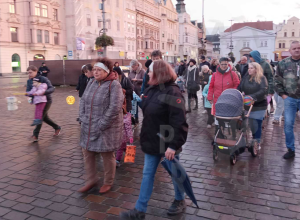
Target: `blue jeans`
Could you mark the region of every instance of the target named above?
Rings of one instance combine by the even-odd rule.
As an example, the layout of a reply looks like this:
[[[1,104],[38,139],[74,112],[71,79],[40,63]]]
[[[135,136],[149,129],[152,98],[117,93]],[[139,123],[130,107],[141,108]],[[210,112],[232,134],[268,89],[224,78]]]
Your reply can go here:
[[[249,118],[249,121],[252,134],[254,140],[255,140],[259,143],[261,142],[262,128],[262,123],[263,121],[261,120]]]
[[[284,109],[284,101],[281,96],[280,96],[276,93],[275,92],[274,97],[276,104],[276,108],[274,116],[274,120],[275,120],[279,121],[281,116],[282,116]]]
[[[284,115],[285,119],[284,128],[286,139],[286,144],[287,148],[293,151],[295,151],[295,147],[294,142],[295,144],[294,132],[293,127],[294,129],[295,118],[297,110],[298,109],[300,109],[300,99],[290,98],[292,97],[287,97],[284,101],[284,108],[285,110]]]
[[[145,154],[144,168],[143,171],[143,177],[141,185],[139,197],[137,202],[136,203],[135,207],[138,211],[145,212],[147,211],[147,205],[152,193],[153,189],[154,179],[157,168],[161,160],[162,156],[158,155],[153,155]],[[173,183],[175,192],[175,199],[178,200],[182,200],[185,198],[183,188],[181,191],[177,185],[174,179],[172,178]],[[174,156],[179,160],[179,155]]]

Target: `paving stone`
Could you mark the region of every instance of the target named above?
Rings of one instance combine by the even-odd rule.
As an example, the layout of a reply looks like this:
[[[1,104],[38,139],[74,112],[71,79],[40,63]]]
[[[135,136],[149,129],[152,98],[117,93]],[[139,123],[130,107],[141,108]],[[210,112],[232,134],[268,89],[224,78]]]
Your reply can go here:
[[[0,207],[0,217],[5,215],[6,214],[11,211],[10,209],[6,208]]]
[[[32,205],[37,206],[43,208],[44,208],[50,205],[51,203],[52,205],[52,202],[48,200],[38,199],[31,203]]]
[[[219,219],[220,215],[220,213],[214,212],[213,211],[199,210],[197,214],[197,216],[204,217],[210,219]]]
[[[45,219],[58,220],[65,220],[70,218],[71,216],[71,215],[63,213],[57,212],[52,212],[44,218],[47,218]]]
[[[106,214],[93,211],[90,211],[83,216],[89,219],[99,220],[103,220],[107,218],[107,215]]]
[[[37,208],[35,208],[28,213],[34,215],[41,217],[44,217],[50,213],[51,211],[51,210],[43,208],[35,207]]]
[[[12,209],[23,212],[27,212],[34,208],[34,206],[27,204],[21,203],[20,203],[16,204],[16,205],[12,207]]]
[[[47,207],[47,208],[52,210],[54,211],[61,212],[69,207],[70,206],[63,203],[54,203]]]
[[[88,210],[82,208],[76,207],[70,207],[65,210],[63,211],[66,213],[73,215],[81,216],[85,214]]]
[[[14,211],[12,211],[7,214],[3,216],[3,218],[11,220],[24,220],[30,217],[30,215],[20,212]]]

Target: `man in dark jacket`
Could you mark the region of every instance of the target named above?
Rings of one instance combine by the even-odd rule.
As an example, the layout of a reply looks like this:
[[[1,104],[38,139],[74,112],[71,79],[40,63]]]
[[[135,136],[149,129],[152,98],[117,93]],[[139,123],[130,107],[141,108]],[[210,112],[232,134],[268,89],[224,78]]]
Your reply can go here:
[[[83,65],[82,68],[82,73],[79,78],[78,83],[76,87],[76,89],[79,93],[79,97],[81,98],[86,88],[87,84],[88,80],[87,82],[88,77],[87,77],[85,72],[86,68],[86,65]]]
[[[41,75],[42,76],[47,77],[48,73],[50,73],[50,71],[48,67],[47,67],[45,62],[43,62],[41,67],[39,68],[39,72]]]
[[[247,58],[246,56],[242,56],[241,59],[240,63],[235,66],[236,70],[241,74],[241,79],[243,79],[243,78],[246,74],[248,71],[249,66],[248,68]]]
[[[201,56],[199,68],[199,71],[202,71],[202,66],[207,65],[210,69],[210,63],[206,61],[206,60],[205,56]]]
[[[118,79],[122,87],[126,92],[125,91],[126,104],[126,108],[127,112],[130,112],[132,109],[132,104],[131,102],[133,98],[133,89],[134,87],[130,80],[128,79],[122,71],[120,67],[114,67],[113,70],[118,73],[119,78]]]
[[[252,62],[256,62],[260,64],[263,70],[264,75],[266,78],[268,82],[268,93],[269,95],[273,95],[274,93],[273,74],[273,72],[271,67],[269,63],[268,63],[262,59],[260,54],[257,50],[250,52],[250,59]]]
[[[49,118],[48,113],[52,103],[52,100],[51,95],[54,91],[55,90],[51,83],[46,77],[40,76],[37,75],[38,71],[37,67],[33,66],[29,66],[27,70],[29,76],[29,80],[27,81],[27,85],[26,92],[28,92],[32,89],[33,85],[33,78],[38,78],[40,83],[46,83],[47,85],[47,89],[45,93],[44,94],[47,98],[47,102],[43,112],[43,121],[52,127],[55,131],[54,136],[58,136],[59,135],[61,131],[61,127],[56,124]],[[42,126],[42,124],[36,126],[35,131],[34,129],[32,138],[33,142],[37,142],[38,141],[38,137]]]
[[[288,148],[288,152],[282,157],[285,159],[290,159],[295,157],[295,148],[294,125],[296,116],[297,108],[300,109],[300,86],[299,82],[300,74],[300,41],[295,41],[291,43],[289,52],[290,52],[292,56],[280,61],[276,69],[275,82],[275,89],[276,93],[284,99],[284,116],[285,120],[284,127],[286,142],[286,147]]]
[[[186,65],[184,61],[181,61],[180,64],[178,72],[178,76],[184,76],[186,69]]]

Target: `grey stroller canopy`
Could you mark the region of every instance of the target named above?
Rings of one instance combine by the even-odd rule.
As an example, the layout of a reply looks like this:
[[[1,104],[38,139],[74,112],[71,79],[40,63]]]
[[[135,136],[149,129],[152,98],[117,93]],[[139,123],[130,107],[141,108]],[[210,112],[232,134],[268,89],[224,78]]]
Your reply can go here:
[[[219,98],[218,99],[215,106],[216,110],[216,116],[223,117],[237,117],[242,115],[244,108],[244,103],[243,96],[240,91],[239,91],[235,89],[228,89],[224,91],[223,91]]]

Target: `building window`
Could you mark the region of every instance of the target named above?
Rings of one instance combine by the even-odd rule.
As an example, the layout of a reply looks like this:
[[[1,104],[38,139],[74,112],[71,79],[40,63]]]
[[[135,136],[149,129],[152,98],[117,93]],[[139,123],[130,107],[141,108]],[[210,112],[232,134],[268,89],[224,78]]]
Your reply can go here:
[[[269,46],[267,45],[267,41],[265,41],[264,44],[265,47]]]
[[[117,31],[120,31],[120,21],[117,21]]]
[[[42,30],[37,30],[37,43],[42,43]]]
[[[30,43],[33,43],[33,36],[32,29],[30,29]]]
[[[111,21],[109,21],[111,20],[107,21],[108,29],[111,29]]]
[[[44,33],[45,39],[45,43],[49,43],[49,31],[45,30]]]
[[[134,45],[132,45],[132,51],[134,51]]]
[[[141,28],[141,35],[143,35],[143,30]]]
[[[165,35],[164,34],[163,32],[162,35],[163,39]]]
[[[282,46],[282,48],[285,48],[285,43],[283,43]]]
[[[59,45],[59,33],[54,33],[54,43],[55,45]]]
[[[146,48],[144,49],[148,49],[148,42],[146,40]]]
[[[140,41],[137,41],[137,49],[140,49]]]
[[[141,41],[141,49],[144,49],[144,44],[143,43],[145,42]]]
[[[36,3],[35,4],[35,14],[36,16],[40,16],[40,10],[41,12],[40,4]]]
[[[295,35],[293,31],[292,33],[292,37],[296,36]]]
[[[119,0],[116,0],[116,6],[118,9],[119,5]]]
[[[287,32],[284,32],[284,37],[287,37]]]
[[[139,34],[139,29],[137,29],[137,34]]]
[[[130,24],[128,24],[128,32],[130,32]]]
[[[261,41],[261,47],[263,47],[263,41]]]
[[[91,15],[89,14],[86,15],[87,21],[87,26],[91,26]]]
[[[53,20],[58,21],[58,10],[57,9],[53,9]]]
[[[101,28],[101,17],[98,17],[98,28]]]
[[[42,16],[44,17],[48,17],[48,9],[47,5],[42,5]]]
[[[130,45],[128,43],[128,51],[130,51]]]
[[[162,48],[164,51],[164,43],[162,43]]]
[[[134,33],[134,26],[132,26],[132,33]]]
[[[18,42],[18,29],[13,27],[10,28],[11,36],[11,41],[14,42]]]
[[[175,52],[177,48],[177,47],[175,44]]]
[[[150,42],[150,49],[153,49],[153,42]]]
[[[279,48],[281,48],[281,43],[279,43]]]
[[[13,0],[13,2],[9,4],[9,12],[12,13],[16,13],[16,0]]]
[[[11,63],[13,73],[14,72],[21,72],[20,57],[18,54],[14,54],[13,53]]]
[[[186,43],[188,43],[188,37],[186,37]]]

